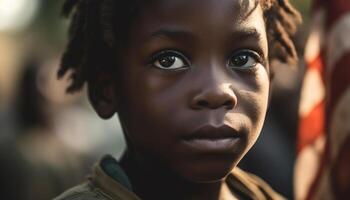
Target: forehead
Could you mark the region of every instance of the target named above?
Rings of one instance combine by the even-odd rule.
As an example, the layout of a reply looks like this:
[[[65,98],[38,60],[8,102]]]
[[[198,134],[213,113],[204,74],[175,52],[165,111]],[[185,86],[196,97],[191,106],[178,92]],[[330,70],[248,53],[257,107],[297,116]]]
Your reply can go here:
[[[140,1],[141,5],[140,6],[139,15],[135,21],[135,25],[134,29],[140,35],[142,31],[150,34],[161,27],[165,26],[193,31],[198,33],[203,32],[210,34],[210,32],[215,32],[216,35],[218,30],[229,30],[234,32],[235,29],[246,28],[253,28],[263,36],[265,33],[265,27],[262,10],[259,3],[259,0],[150,0],[146,1]]]
[[[152,13],[153,14],[180,16],[182,14],[190,12],[190,13],[198,15],[204,13],[209,16],[217,13],[225,14],[232,13],[231,17],[233,17],[237,19],[241,19],[245,17],[244,15],[249,13],[252,10],[259,4],[259,0],[150,0],[148,1],[142,1],[141,4],[143,8],[142,10],[147,12],[148,14]]]
[[[151,15],[156,16],[160,18],[169,17],[177,18],[186,17],[188,13],[192,18],[201,17],[205,16],[213,18],[214,17],[219,18],[230,19],[234,21],[241,21],[245,19],[254,10],[259,6],[259,0],[149,0],[147,1],[140,1],[141,7],[141,15],[144,16]]]

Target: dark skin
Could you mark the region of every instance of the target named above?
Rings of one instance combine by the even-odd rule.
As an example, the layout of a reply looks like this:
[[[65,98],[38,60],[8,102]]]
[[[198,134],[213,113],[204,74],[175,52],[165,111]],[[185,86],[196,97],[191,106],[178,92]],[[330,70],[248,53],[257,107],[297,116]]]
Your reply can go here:
[[[141,12],[132,25],[127,46],[120,52],[122,60],[119,65],[121,69],[116,78],[106,74],[98,76],[100,80],[94,83],[89,82],[91,100],[100,117],[107,118],[118,112],[128,143],[128,149],[121,163],[131,181],[135,193],[142,199],[199,199],[203,200],[234,199],[235,195],[230,192],[225,183],[225,178],[238,163],[255,142],[262,128],[267,108],[270,83],[268,63],[268,49],[265,26],[261,8],[255,1],[225,0],[156,0],[142,6]],[[93,88],[102,88],[101,96],[94,96]]]

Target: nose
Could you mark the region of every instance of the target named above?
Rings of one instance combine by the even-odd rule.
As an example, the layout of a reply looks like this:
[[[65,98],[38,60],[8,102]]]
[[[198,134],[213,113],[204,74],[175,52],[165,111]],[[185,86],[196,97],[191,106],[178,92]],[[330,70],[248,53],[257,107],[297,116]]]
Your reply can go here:
[[[193,97],[191,103],[191,107],[194,109],[216,109],[223,108],[227,110],[231,110],[236,106],[237,102],[237,98],[230,84],[223,84],[219,85],[213,85],[209,87],[206,87]]]

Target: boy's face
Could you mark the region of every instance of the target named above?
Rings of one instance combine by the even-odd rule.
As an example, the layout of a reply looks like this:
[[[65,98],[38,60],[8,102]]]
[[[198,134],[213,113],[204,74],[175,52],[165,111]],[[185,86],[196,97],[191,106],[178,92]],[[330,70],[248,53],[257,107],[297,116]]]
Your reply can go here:
[[[261,130],[266,112],[269,92],[268,51],[267,41],[262,11],[259,4],[252,0],[154,0],[144,4],[137,18],[132,25],[128,44],[122,55],[125,59],[122,63],[120,76],[117,80],[122,89],[116,94],[118,99],[118,110],[129,144],[138,160],[144,164],[162,166],[179,176],[191,181],[202,182],[220,180],[228,174],[255,142]]]

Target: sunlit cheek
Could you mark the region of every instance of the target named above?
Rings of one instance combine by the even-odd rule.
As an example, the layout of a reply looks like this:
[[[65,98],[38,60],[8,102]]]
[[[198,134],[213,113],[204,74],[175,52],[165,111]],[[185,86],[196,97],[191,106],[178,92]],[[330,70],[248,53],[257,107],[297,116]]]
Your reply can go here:
[[[251,129],[251,136],[253,140],[259,135],[262,128],[264,122],[268,104],[269,92],[270,82],[267,71],[263,67],[256,72],[254,81],[254,85],[252,85],[250,90],[245,90],[242,94],[246,102],[245,106],[245,110],[248,116]]]
[[[267,68],[268,67],[263,66],[262,64],[258,64],[258,68],[256,72],[255,73],[255,84],[258,92],[264,93],[268,92],[270,84],[269,72]]]
[[[267,108],[269,98],[270,82],[269,74],[265,68],[260,68],[260,70],[258,70],[256,75],[257,75],[256,83],[257,87],[257,99],[260,109],[260,113],[258,114],[262,115],[263,121],[264,121],[265,116]]]

